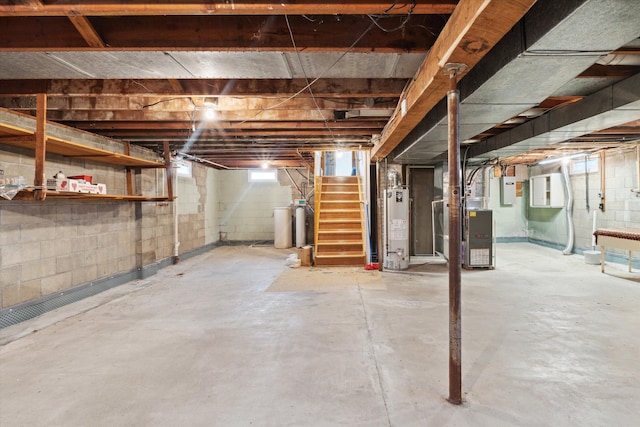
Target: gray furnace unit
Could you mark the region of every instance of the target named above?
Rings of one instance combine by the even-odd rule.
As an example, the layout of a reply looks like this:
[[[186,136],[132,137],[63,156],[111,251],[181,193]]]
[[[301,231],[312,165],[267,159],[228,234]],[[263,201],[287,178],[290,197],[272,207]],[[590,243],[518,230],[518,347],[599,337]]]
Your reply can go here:
[[[484,209],[479,209],[475,210],[468,210],[465,216],[465,228],[464,257],[463,266],[472,268],[477,267],[482,267],[489,268],[493,266],[493,239],[492,232],[493,228],[492,211]]]

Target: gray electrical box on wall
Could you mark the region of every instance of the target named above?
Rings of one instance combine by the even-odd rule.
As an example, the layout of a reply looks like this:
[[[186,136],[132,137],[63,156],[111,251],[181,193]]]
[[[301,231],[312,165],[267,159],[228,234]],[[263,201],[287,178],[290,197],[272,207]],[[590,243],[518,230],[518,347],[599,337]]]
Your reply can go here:
[[[502,176],[501,179],[501,205],[511,205],[515,204],[516,200],[516,177],[508,176]]]

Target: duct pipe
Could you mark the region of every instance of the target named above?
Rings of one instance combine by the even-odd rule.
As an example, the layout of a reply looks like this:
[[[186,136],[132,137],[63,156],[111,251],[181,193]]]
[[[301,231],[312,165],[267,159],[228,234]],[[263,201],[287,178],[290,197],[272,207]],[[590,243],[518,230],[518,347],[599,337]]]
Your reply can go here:
[[[565,208],[566,215],[567,219],[567,226],[568,230],[567,243],[565,249],[561,252],[565,255],[571,255],[573,250],[574,242],[574,226],[572,217],[573,211],[573,194],[571,188],[569,172],[569,161],[565,160],[562,164],[562,168],[561,169],[565,186],[567,197]]]
[[[461,198],[460,152],[459,139],[459,92],[457,88],[457,74],[466,68],[465,64],[449,63],[444,66],[443,72],[449,75],[450,88],[447,93],[448,111],[448,156],[449,178],[449,399],[450,403],[458,405],[462,404],[461,380],[461,300],[460,294],[461,288]]]

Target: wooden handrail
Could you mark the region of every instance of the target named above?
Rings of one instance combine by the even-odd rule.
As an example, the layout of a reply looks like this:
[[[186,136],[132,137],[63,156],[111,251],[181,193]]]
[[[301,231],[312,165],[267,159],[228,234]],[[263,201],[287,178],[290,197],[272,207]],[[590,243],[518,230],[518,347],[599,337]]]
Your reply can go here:
[[[320,204],[322,189],[322,176],[314,176],[314,245],[316,252],[318,245],[318,237],[320,213]]]

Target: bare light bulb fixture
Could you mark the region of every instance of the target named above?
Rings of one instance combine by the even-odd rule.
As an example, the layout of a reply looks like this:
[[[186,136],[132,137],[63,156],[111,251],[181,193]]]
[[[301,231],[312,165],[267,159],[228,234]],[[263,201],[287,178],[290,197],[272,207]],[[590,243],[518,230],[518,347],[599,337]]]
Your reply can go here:
[[[213,120],[216,116],[216,112],[214,108],[218,104],[218,100],[215,98],[205,98],[203,102],[203,104],[205,108],[205,118],[208,120]]]

